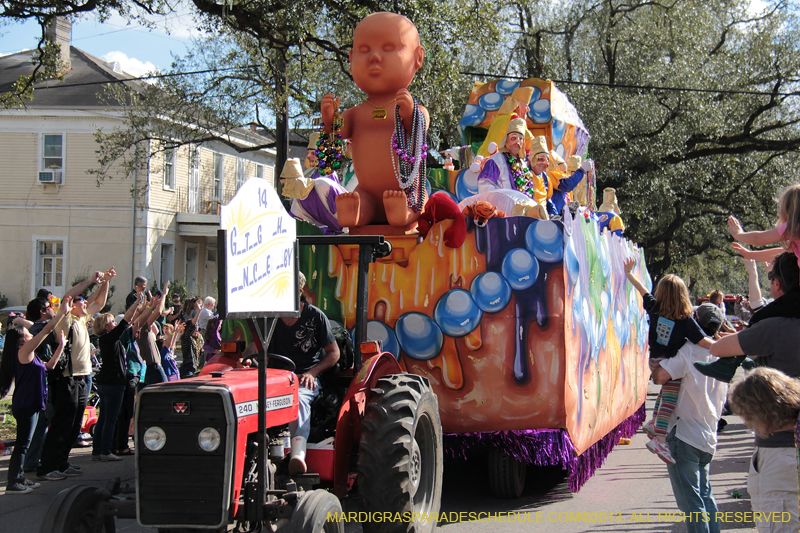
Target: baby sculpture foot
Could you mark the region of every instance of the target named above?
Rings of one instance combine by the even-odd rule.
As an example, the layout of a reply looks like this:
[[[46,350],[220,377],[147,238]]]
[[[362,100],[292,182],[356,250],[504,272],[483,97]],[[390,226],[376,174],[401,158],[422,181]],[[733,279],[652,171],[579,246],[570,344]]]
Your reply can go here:
[[[359,193],[353,192],[349,193],[342,193],[335,198],[337,214],[337,218],[340,226],[345,227],[353,227],[358,226],[359,219],[360,199]]]
[[[383,192],[383,200],[387,221],[392,226],[402,227],[418,219],[420,213],[416,213],[408,207],[406,194],[402,191],[398,190],[388,190]]]

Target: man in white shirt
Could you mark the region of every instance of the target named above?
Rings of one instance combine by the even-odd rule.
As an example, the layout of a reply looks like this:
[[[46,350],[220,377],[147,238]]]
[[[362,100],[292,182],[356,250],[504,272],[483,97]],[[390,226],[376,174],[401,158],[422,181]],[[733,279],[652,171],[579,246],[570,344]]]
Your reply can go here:
[[[719,533],[720,525],[716,518],[717,507],[709,480],[709,466],[717,445],[717,426],[727,394],[727,383],[700,374],[691,363],[698,361],[712,362],[715,358],[710,355],[708,350],[687,341],[675,357],[664,360],[654,374],[655,384],[662,384],[671,379],[682,379],[676,408],[672,415],[668,428],[667,444],[676,463],[667,467],[678,507],[685,514],[688,533]],[[718,328],[720,323],[713,321]]]
[[[200,316],[197,323],[197,327],[201,334],[204,333],[209,319],[214,316],[215,299],[211,296],[207,296],[204,301],[204,307],[200,312]]]

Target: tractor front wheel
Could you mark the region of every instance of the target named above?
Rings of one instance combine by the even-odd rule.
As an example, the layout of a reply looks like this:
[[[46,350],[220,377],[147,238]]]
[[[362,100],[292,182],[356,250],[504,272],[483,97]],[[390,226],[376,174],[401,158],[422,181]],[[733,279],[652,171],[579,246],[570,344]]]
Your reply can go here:
[[[107,533],[115,533],[115,528],[114,516],[102,517],[97,516],[98,504],[101,500],[98,488],[86,486],[74,486],[60,492],[53,501],[47,511],[40,530],[41,533],[92,533],[96,531]],[[102,525],[99,530],[94,529],[98,521]]]
[[[436,528],[442,489],[442,432],[437,399],[426,378],[411,374],[397,374],[379,378],[372,401],[366,406],[363,422],[358,464],[358,486],[363,510],[369,513],[392,513],[393,519],[362,523],[363,531],[384,533],[395,532],[431,532]],[[409,522],[407,516],[420,517]]]
[[[278,531],[282,533],[344,533],[344,522],[342,518],[342,509],[341,504],[337,497],[323,489],[318,489],[302,495],[298,502],[290,522]]]

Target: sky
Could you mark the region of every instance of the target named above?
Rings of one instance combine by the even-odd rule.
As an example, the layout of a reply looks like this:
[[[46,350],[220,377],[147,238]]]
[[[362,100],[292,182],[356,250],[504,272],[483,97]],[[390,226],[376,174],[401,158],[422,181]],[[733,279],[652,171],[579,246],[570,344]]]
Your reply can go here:
[[[72,41],[74,46],[106,61],[118,61],[123,71],[138,77],[154,70],[169,71],[173,56],[183,56],[192,43],[192,39],[201,36],[188,6],[183,2],[178,4],[175,12],[165,17],[152,17],[157,27],[152,29],[135,24],[129,24],[120,16],[114,15],[101,24],[94,15],[89,14],[73,22],[72,31]],[[39,40],[40,28],[34,21],[0,26],[0,56],[34,48]],[[766,0],[750,0],[748,12],[757,13],[767,7]]]
[[[176,12],[166,17],[153,18],[158,27],[151,29],[135,24],[129,24],[120,16],[114,15],[103,23],[99,23],[94,15],[85,16],[73,22],[72,31],[72,45],[107,61],[118,61],[123,71],[136,76],[140,76],[154,70],[164,71],[169,70],[173,55],[183,56],[191,46],[192,38],[200,36],[192,16],[188,9],[179,7]],[[40,27],[34,21],[0,26],[0,56],[36,47],[40,33]]]

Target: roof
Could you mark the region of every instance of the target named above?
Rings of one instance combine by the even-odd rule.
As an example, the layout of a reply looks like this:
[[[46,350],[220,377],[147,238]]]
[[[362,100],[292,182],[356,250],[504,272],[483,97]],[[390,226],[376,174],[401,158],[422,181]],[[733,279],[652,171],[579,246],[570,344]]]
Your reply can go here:
[[[112,106],[103,98],[108,82],[131,80],[125,84],[136,90],[144,90],[145,82],[133,79],[133,76],[117,70],[118,64],[107,62],[73,46],[69,46],[71,67],[66,73],[63,80],[51,80],[35,84],[34,99],[25,105],[29,108],[52,108],[75,109],[98,108],[107,109]],[[32,74],[34,66],[32,62],[33,49],[0,57],[0,92],[12,90],[14,84],[20,76]],[[257,145],[264,144],[266,140],[273,140],[260,132],[252,132],[249,128],[240,127],[232,129],[231,133],[246,141]],[[270,147],[267,151],[275,150]]]
[[[107,86],[104,82],[131,79],[130,75],[112,70],[115,64],[106,62],[71,45],[70,54],[71,67],[66,73],[63,80],[51,80],[35,84],[34,99],[26,105],[29,107],[61,107],[65,108],[108,107],[107,103],[101,98]],[[34,66],[32,62],[33,49],[0,57],[0,91],[9,91],[13,89],[13,85],[21,76],[32,74]],[[142,81],[132,81],[128,83],[135,86],[142,86]]]

